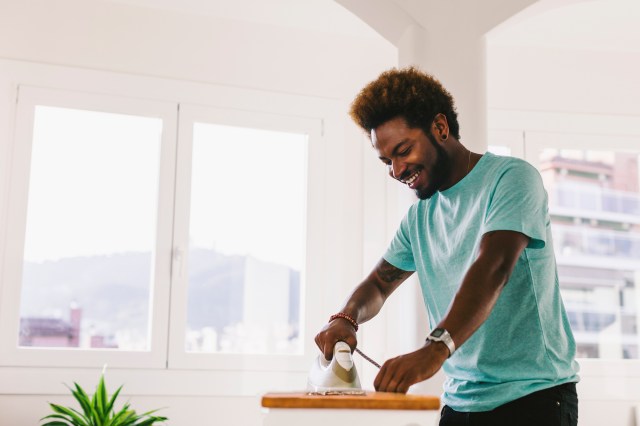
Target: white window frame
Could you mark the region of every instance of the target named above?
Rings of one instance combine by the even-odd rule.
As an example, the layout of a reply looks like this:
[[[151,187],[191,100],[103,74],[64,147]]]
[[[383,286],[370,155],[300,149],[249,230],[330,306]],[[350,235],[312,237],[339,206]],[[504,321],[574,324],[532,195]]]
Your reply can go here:
[[[289,389],[304,385],[309,366],[318,353],[312,337],[325,323],[355,282],[361,279],[363,200],[352,195],[361,185],[363,145],[352,139],[360,134],[344,125],[349,121],[340,100],[117,73],[0,59],[0,163],[2,167],[0,185],[0,333],[0,388],[7,391],[18,375],[32,378],[45,373],[52,383],[68,382],[70,368],[80,375],[94,375],[87,367],[102,367],[106,363],[114,374],[121,374],[135,382],[141,391],[154,393],[162,390],[180,395],[249,395],[266,390]],[[172,290],[179,294],[180,290],[166,288],[167,298],[154,308],[154,316],[163,312],[159,329],[165,326],[164,335],[154,341],[167,343],[164,348],[154,344],[147,362],[138,354],[99,349],[94,357],[70,356],[76,350],[28,348],[21,355],[7,343],[18,341],[6,336],[17,333],[19,288],[8,280],[21,263],[22,249],[16,249],[16,230],[9,230],[21,214],[16,211],[16,202],[7,202],[15,196],[13,174],[28,176],[25,159],[13,130],[18,115],[16,101],[19,85],[100,98],[127,99],[132,103],[168,104],[174,108],[174,124],[166,128],[167,135],[173,133],[172,145],[176,156],[177,105],[188,105],[234,112],[243,117],[292,118],[306,124],[301,127],[311,136],[309,148],[309,171],[307,235],[306,293],[301,313],[304,317],[304,354],[281,361],[259,356],[240,357],[223,365],[175,354],[177,349],[184,350],[184,343],[171,327],[183,330],[187,325],[175,322],[186,312],[173,301],[168,306]],[[162,255],[168,261],[155,265],[170,276],[175,251],[170,240]],[[36,379],[19,383],[24,393],[42,393],[42,387]],[[174,169],[166,169],[161,178],[175,181]],[[22,156],[21,162],[14,162],[15,155]],[[167,189],[162,195],[173,194],[173,189]],[[147,378],[154,373],[154,386]],[[173,213],[173,203],[165,211]],[[27,182],[16,182],[24,188]],[[166,224],[167,233],[172,227]],[[13,317],[12,323],[4,320]]]
[[[171,177],[174,173],[175,161],[174,139],[176,131],[176,105],[168,102],[142,100],[24,86],[19,86],[18,91],[14,145],[11,159],[12,169],[8,201],[6,232],[6,248],[2,278],[4,292],[0,306],[0,361],[4,365],[36,365],[46,360],[46,365],[65,366],[100,366],[106,363],[113,366],[160,367],[165,364],[163,352],[167,344],[167,329],[169,298],[169,272],[166,266],[170,258],[171,235],[168,231],[172,222],[173,184]],[[101,350],[18,347],[20,295],[21,291],[31,153],[35,110],[38,105],[159,118],[163,121],[158,189],[155,248],[152,259],[153,270],[150,286],[149,351]]]
[[[181,104],[179,124],[175,225],[174,230],[172,281],[171,343],[169,347],[169,368],[186,369],[249,370],[260,371],[277,369],[283,371],[306,371],[310,364],[308,355],[317,350],[307,325],[322,314],[318,304],[313,302],[321,297],[323,283],[315,269],[319,267],[317,260],[320,255],[317,245],[311,242],[320,240],[319,231],[324,228],[322,209],[323,202],[321,192],[312,186],[314,182],[321,182],[323,170],[320,163],[310,159],[323,157],[322,120],[300,117],[294,117],[262,112],[236,110]],[[214,124],[302,134],[308,135],[307,166],[306,245],[305,273],[301,277],[301,303],[300,310],[302,353],[298,355],[278,355],[203,353],[189,353],[185,351],[188,286],[188,255],[191,165],[194,123]]]

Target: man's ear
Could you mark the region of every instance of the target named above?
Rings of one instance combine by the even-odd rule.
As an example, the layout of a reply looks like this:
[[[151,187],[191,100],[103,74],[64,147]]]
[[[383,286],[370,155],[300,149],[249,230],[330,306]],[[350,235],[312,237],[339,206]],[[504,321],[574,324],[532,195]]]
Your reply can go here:
[[[432,130],[437,139],[444,141],[444,140],[448,139],[449,133],[449,128],[447,119],[445,115],[439,112],[435,117],[433,121]]]

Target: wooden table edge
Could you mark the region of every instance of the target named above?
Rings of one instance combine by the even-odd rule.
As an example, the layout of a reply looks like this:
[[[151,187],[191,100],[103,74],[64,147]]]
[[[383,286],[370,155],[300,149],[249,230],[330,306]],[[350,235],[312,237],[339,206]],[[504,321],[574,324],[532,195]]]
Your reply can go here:
[[[366,409],[389,410],[438,410],[440,406],[440,398],[433,396],[425,395],[401,394],[378,392],[371,392],[364,396],[352,395],[310,395],[303,393],[269,393],[262,396],[261,403],[263,408],[308,409]]]

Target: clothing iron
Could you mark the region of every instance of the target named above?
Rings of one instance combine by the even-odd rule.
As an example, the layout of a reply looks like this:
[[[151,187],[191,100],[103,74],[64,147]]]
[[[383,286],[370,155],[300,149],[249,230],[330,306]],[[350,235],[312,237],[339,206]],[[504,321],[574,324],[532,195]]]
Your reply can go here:
[[[340,341],[335,344],[334,348],[333,357],[330,361],[325,359],[323,354],[319,354],[317,358],[312,365],[309,374],[307,388],[310,394],[331,395],[364,395],[365,393],[362,389],[354,363],[350,347],[347,343]]]

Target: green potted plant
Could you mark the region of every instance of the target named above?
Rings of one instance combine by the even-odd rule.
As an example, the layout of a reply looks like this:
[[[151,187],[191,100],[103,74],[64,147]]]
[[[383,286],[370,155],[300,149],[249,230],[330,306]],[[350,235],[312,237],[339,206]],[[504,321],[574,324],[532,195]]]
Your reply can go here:
[[[104,370],[93,396],[89,396],[78,384],[74,382],[75,388],[69,388],[81,408],[82,412],[70,407],[66,407],[52,403],[48,403],[54,412],[40,420],[48,421],[41,426],[151,426],[158,422],[164,422],[168,418],[151,415],[158,410],[151,411],[138,415],[127,402],[119,411],[115,410],[114,404],[123,386],[120,386],[110,398],[105,387]]]

